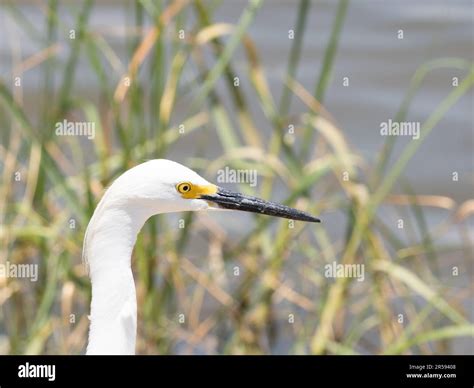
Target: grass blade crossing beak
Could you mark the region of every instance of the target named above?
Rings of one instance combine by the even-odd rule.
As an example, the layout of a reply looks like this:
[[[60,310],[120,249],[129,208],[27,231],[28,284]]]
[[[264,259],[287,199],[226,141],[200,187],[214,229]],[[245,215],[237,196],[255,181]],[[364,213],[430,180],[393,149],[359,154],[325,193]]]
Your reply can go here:
[[[319,219],[307,213],[287,206],[264,200],[259,198],[230,191],[219,187],[215,194],[204,194],[200,196],[200,198],[218,205],[219,208],[244,211],[263,214],[277,217],[309,222],[321,222]]]

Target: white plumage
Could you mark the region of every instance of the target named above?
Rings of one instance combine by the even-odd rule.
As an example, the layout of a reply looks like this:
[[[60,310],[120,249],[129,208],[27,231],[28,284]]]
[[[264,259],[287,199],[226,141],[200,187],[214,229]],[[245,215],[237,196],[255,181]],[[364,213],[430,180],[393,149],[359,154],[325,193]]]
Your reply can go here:
[[[156,214],[164,213],[225,208],[256,212],[277,216],[315,222],[320,221],[305,213],[280,205],[221,189],[206,180],[190,169],[175,162],[161,159],[148,161],[129,170],[116,179],[106,192],[95,210],[86,231],[83,249],[83,258],[88,268],[92,284],[91,321],[87,354],[135,354],[137,322],[137,307],[134,281],[131,268],[131,257],[137,235],[147,219]]]

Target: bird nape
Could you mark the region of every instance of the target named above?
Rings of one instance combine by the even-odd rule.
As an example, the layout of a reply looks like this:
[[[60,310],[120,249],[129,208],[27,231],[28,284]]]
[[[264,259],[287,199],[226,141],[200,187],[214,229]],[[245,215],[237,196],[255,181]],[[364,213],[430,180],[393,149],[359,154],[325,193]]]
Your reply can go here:
[[[227,190],[210,183],[190,169],[180,164],[169,160],[159,159],[143,163],[127,171],[117,178],[105,193],[95,210],[87,228],[84,239],[83,258],[88,268],[92,286],[89,341],[86,354],[135,354],[135,349],[137,322],[137,310],[135,286],[131,268],[131,257],[137,235],[147,219],[156,214],[189,211],[227,209],[258,213],[278,217],[309,222],[320,222],[320,220],[307,213],[282,205]]]

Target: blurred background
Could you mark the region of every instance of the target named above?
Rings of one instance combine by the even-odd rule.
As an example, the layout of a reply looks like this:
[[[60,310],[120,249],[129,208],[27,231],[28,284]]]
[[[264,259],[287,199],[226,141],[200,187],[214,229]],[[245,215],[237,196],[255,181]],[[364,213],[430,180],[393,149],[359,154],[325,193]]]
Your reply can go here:
[[[218,185],[292,205],[322,217],[322,225],[295,223],[247,214],[188,214],[160,215],[146,222],[132,256],[139,305],[137,353],[151,354],[474,354],[473,256],[473,11],[472,0],[427,1],[239,1],[37,1],[0,1],[0,269],[27,263],[38,270],[36,282],[32,277],[0,275],[0,354],[84,354],[87,337],[91,285],[80,258],[86,225],[105,188],[126,169],[151,158],[168,158],[189,166],[214,183],[223,169],[257,171],[257,185],[224,181]],[[420,136],[381,136],[381,125],[390,121],[419,124]],[[365,278],[330,277],[325,270],[338,264],[361,266]],[[56,130],[66,122],[91,126],[94,136],[64,135]]]

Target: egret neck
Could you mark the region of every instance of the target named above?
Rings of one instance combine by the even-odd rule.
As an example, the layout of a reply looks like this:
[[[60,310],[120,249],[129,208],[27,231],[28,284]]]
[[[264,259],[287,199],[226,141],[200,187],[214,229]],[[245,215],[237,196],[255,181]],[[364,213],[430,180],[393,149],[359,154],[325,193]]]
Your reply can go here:
[[[138,233],[147,219],[152,215],[139,208],[126,208],[119,205],[110,206],[106,204],[102,210],[94,215],[93,230],[93,236],[88,242],[88,262],[92,286],[91,319],[89,342],[86,354],[135,354],[135,342],[137,326],[137,311],[135,287],[131,266],[131,257]]]

